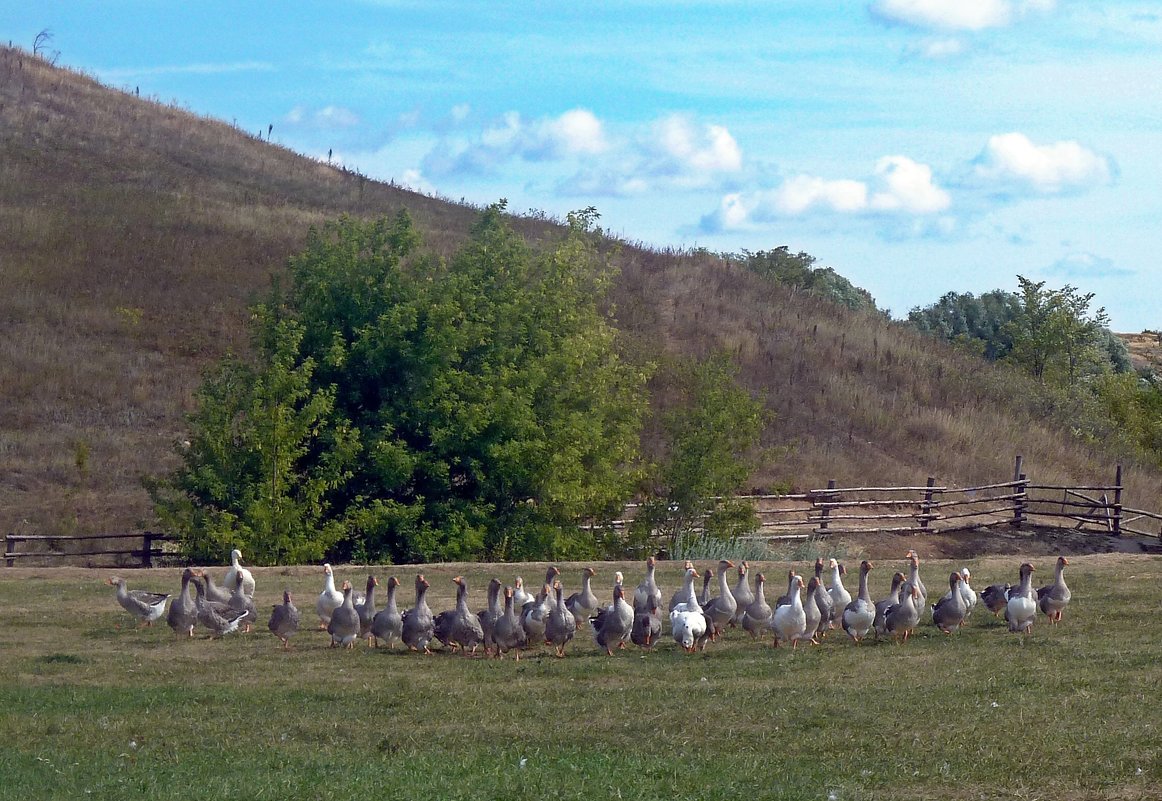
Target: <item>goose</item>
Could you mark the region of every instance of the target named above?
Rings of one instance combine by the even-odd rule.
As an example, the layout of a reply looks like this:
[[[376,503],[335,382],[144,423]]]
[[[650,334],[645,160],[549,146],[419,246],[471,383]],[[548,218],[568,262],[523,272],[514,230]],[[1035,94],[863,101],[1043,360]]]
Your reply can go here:
[[[646,562],[646,574],[642,581],[634,590],[633,603],[633,608],[635,612],[649,611],[651,604],[660,607],[662,600],[662,593],[656,582],[655,574],[656,566],[656,559],[651,555]]]
[[[567,609],[573,614],[576,622],[577,628],[580,629],[584,623],[596,610],[599,604],[599,600],[591,587],[591,581],[597,572],[591,567],[586,567],[582,572],[582,588],[580,592],[571,594],[565,601]]]
[[[818,603],[819,591],[820,584],[818,579],[813,576],[808,582],[806,589],[805,598],[803,603],[805,616],[805,626],[803,635],[797,639],[808,640],[813,644],[818,644],[817,635],[821,636],[821,632],[826,629]]]
[[[919,607],[922,614],[926,602],[927,594],[926,588],[919,574],[919,558],[917,552],[910,548],[905,555],[909,563],[909,573],[908,580],[910,584],[920,592]]]
[[[651,649],[661,635],[662,625],[656,601],[651,601],[650,609],[646,611],[635,612],[630,638],[631,642],[645,649]]]
[[[478,612],[478,616],[483,634],[483,641],[486,655],[490,653],[494,646],[494,630],[497,621],[503,613],[500,601],[500,597],[502,586],[500,580],[494,577],[489,582],[487,594],[487,608]]]
[[[790,577],[788,590],[789,602],[776,607],[773,613],[770,624],[774,634],[773,647],[778,647],[780,640],[784,642],[791,641],[793,650],[797,645],[797,641],[804,638],[807,626],[806,612],[803,606],[800,591],[804,585],[801,577],[792,573]]]
[[[1016,589],[1010,590],[1005,609],[1005,617],[1009,624],[1009,632],[1031,633],[1037,610],[1037,601],[1036,594],[1031,585],[1033,566],[1027,562],[1022,564],[1019,571],[1020,583]]]
[[[125,579],[114,577],[106,580],[108,585],[117,587],[116,598],[121,607],[138,619],[138,627],[142,622],[148,627],[152,627],[153,622],[164,616],[170,595],[137,590],[131,591],[127,589]]]
[[[844,607],[841,617],[842,628],[857,645],[873,627],[875,616],[875,607],[870,598],[868,590],[868,573],[875,567],[869,560],[862,560],[860,568],[860,577],[858,595]]]
[[[195,602],[198,610],[198,622],[211,631],[209,639],[219,638],[235,631],[249,613],[245,611],[235,610],[209,600],[206,596],[202,582],[195,580],[196,598]]]
[[[755,599],[745,608],[741,623],[742,628],[756,638],[768,627],[772,613],[772,610],[765,598],[765,575],[760,573],[756,576],[754,593]]]
[[[231,550],[231,567],[227,573],[224,580],[224,586],[232,589],[235,585],[235,577],[241,574],[243,583],[243,592],[249,597],[253,597],[255,590],[255,581],[251,572],[242,566],[240,562],[243,553],[238,549]]]
[[[960,585],[963,579],[959,572],[953,571],[950,575],[949,580],[950,592],[934,605],[932,609],[932,616],[933,622],[944,634],[950,634],[962,625],[967,614],[967,606],[960,590]]]
[[[612,657],[614,645],[621,649],[632,630],[634,613],[632,606],[624,600],[624,587],[619,584],[614,587],[614,598],[612,609],[603,615],[599,615],[599,622],[594,622],[594,635],[596,644]]]
[[[208,571],[204,570],[195,571],[195,576],[202,578],[205,582],[204,592],[208,601],[212,603],[223,604],[228,604],[231,596],[229,585],[218,586],[213,579],[211,574]]]
[[[902,572],[897,571],[893,574],[891,588],[888,595],[875,603],[875,615],[873,626],[877,639],[887,634],[886,623],[886,614],[889,609],[901,601],[901,591],[906,579]]]
[[[365,593],[360,597],[355,598],[354,605],[360,624],[360,638],[370,640],[371,636],[370,627],[376,613],[375,602],[375,592],[378,582],[374,575],[368,575]]]
[[[298,630],[301,618],[300,612],[293,603],[292,596],[289,590],[284,590],[282,604],[273,605],[271,616],[268,623],[268,629],[280,639],[284,650],[289,648],[289,640]]]
[[[336,589],[332,568],[329,563],[322,566],[325,576],[324,588],[317,598],[316,611],[320,621],[319,628],[324,630],[330,621],[333,611],[343,603],[343,593]]]
[[[966,610],[965,619],[969,617],[978,602],[978,598],[977,594],[970,584],[971,573],[967,567],[962,567],[960,571],[961,579],[959,586],[959,591],[965,603]]]
[[[734,567],[734,562],[724,559],[719,561],[717,574],[719,586],[719,596],[712,599],[703,608],[712,627],[712,638],[715,638],[732,619],[737,608],[737,603],[728,584],[727,571]]]
[[[375,614],[372,620],[370,631],[374,646],[378,647],[380,639],[386,641],[390,649],[394,648],[395,641],[402,639],[402,630],[403,626],[402,617],[398,609],[396,598],[397,589],[400,585],[399,581],[394,575],[388,578],[387,587],[388,598],[386,607]]]
[[[525,604],[534,599],[534,596],[528,593],[524,588],[522,577],[518,575],[515,579],[513,592],[514,600],[514,605],[519,615]]]
[[[170,606],[167,616],[167,623],[176,634],[184,634],[191,638],[197,623],[197,609],[195,600],[190,596],[189,584],[194,576],[194,571],[187,567],[183,572],[181,578],[181,590],[178,597]]]
[[[544,635],[547,642],[554,646],[557,657],[565,657],[565,646],[575,636],[577,627],[574,615],[567,607],[563,598],[563,590],[559,580],[554,583],[555,602],[546,618]]]
[[[506,587],[504,591],[505,604],[503,613],[497,622],[494,634],[496,658],[503,658],[504,653],[510,650],[516,650],[515,660],[519,662],[521,649],[526,645],[527,639],[523,628],[515,612],[514,589]]]
[[[331,647],[341,646],[347,649],[352,649],[359,636],[360,624],[358,613],[354,607],[353,588],[349,581],[344,581],[342,585],[343,600],[340,606],[333,610],[327,626],[327,631],[331,636]]]
[[[1064,610],[1071,599],[1071,592],[1064,579],[1064,569],[1069,563],[1067,557],[1059,556],[1056,561],[1055,571],[1055,580],[1053,584],[1042,587],[1037,590],[1038,604],[1040,609],[1054,625],[1060,622]]]
[[[886,615],[886,632],[895,638],[902,635],[902,642],[906,642],[918,623],[920,618],[919,604],[921,596],[919,589],[906,581],[902,587],[900,602],[887,610]]]
[[[679,602],[670,613],[671,637],[688,653],[693,653],[700,645],[704,647],[707,637],[707,620],[694,592],[694,583],[698,576],[698,570],[691,566],[686,569],[684,588],[690,597],[690,602]]]
[[[824,564],[821,558],[817,558],[814,566],[815,580],[815,601],[820,613],[820,621],[818,632],[821,637],[825,635],[827,631],[834,627],[834,623],[837,613],[834,602],[824,583],[822,575]]]
[[[714,577],[714,572],[708,568],[703,572],[703,587],[697,599],[700,606],[704,608],[709,605],[711,599],[710,592],[710,584]]]
[[[484,635],[481,623],[477,615],[472,613],[467,600],[468,592],[468,581],[462,576],[458,576],[452,579],[457,585],[457,602],[452,617],[450,636],[452,642],[456,643],[463,651],[466,656],[474,656],[477,649],[484,639]]]
[[[534,600],[525,604],[520,616],[520,621],[525,632],[528,644],[539,646],[545,639],[545,624],[550,611],[551,604],[549,600],[550,586],[545,584]]]
[[[693,590],[692,584],[688,590],[684,582],[682,586],[673,594],[667,608],[671,613],[678,604],[689,604],[698,599]],[[686,571],[695,567],[691,561],[685,560],[683,567],[683,577]]]
[[[401,639],[410,650],[431,654],[429,644],[434,635],[434,618],[426,602],[426,593],[430,585],[424,578],[423,574],[417,574],[415,582],[415,606],[402,614]]]
[[[846,568],[832,557],[827,564],[831,572],[831,585],[828,589],[833,605],[833,620],[841,620],[842,612],[851,601],[851,596],[844,586],[841,577],[846,574]]]
[[[732,593],[736,602],[736,610],[730,625],[741,625],[743,617],[746,613],[747,608],[755,599],[755,594],[749,586],[749,564],[744,559],[737,568],[737,581]]]
[[[981,593],[981,600],[990,611],[997,617],[1005,610],[1012,585],[1008,583],[998,583],[986,587]]]
[[[253,624],[257,619],[257,610],[253,598],[244,592],[244,580],[242,574],[236,573],[234,579],[234,588],[228,605],[230,609],[247,612],[243,625],[243,633],[249,633]]]

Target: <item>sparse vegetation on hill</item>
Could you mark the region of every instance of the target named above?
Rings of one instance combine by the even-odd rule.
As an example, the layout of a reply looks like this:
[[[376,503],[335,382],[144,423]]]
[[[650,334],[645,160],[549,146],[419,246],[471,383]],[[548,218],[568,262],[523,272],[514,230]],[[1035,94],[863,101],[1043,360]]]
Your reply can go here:
[[[0,530],[25,532],[118,531],[156,524],[141,476],[165,473],[180,465],[172,443],[188,436],[185,423],[204,371],[228,352],[249,354],[248,310],[306,243],[309,229],[346,214],[368,220],[407,211],[433,252],[449,258],[465,241],[480,210],[430,198],[304,157],[223,123],[115,90],[14,48],[0,49],[0,205],[0,377]],[[981,483],[1007,475],[1014,452],[1021,452],[1032,475],[1051,483],[1108,482],[1115,459],[1132,459],[1109,420],[1072,396],[1047,394],[1030,378],[924,337],[872,310],[856,311],[764,278],[744,265],[704,252],[657,251],[625,244],[612,256],[619,273],[608,294],[613,319],[634,359],[660,353],[700,358],[723,351],[735,362],[741,382],[767,407],[763,444],[775,453],[749,479],[755,487],[817,488],[833,477],[841,483],[913,483],[930,473],[946,483]],[[1127,498],[1148,499],[1162,495],[1159,473],[1131,462],[1126,472]],[[536,250],[561,238],[561,228],[544,219],[515,217],[510,223]],[[657,381],[650,388],[658,415],[681,399],[681,393]],[[666,450],[661,439],[643,440],[643,456],[657,462]]]

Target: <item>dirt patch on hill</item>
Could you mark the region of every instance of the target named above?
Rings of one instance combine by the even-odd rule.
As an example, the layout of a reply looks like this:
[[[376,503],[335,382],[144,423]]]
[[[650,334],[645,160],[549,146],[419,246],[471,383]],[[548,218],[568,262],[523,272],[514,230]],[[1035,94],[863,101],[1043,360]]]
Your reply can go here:
[[[837,548],[872,559],[898,558],[907,549],[916,549],[927,559],[966,559],[990,556],[1019,555],[1027,557],[1113,553],[1141,553],[1162,554],[1162,542],[1154,538],[1131,536],[1113,537],[1099,533],[1047,528],[1014,529],[999,527],[994,529],[957,533],[922,535],[903,535],[875,532],[837,537],[833,541]]]
[[[1148,368],[1157,373],[1162,373],[1162,334],[1154,331],[1145,331],[1137,334],[1116,334],[1124,343],[1129,351],[1132,365],[1136,369]]]

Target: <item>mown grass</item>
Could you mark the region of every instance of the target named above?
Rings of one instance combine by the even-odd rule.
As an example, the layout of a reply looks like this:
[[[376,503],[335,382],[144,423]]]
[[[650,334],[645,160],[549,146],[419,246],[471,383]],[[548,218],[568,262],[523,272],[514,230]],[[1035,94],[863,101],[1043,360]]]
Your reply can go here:
[[[175,639],[167,628],[132,629],[98,571],[13,569],[0,573],[0,673],[6,677],[0,692],[0,796],[16,798],[240,797],[277,798],[425,797],[430,798],[785,798],[796,799],[999,798],[1157,798],[1162,791],[1162,746],[1156,700],[1162,669],[1162,640],[1156,622],[1162,562],[1149,556],[1075,557],[1067,574],[1076,599],[1056,630],[1040,621],[1031,637],[1019,639],[982,610],[953,638],[925,624],[909,644],[871,643],[856,648],[836,633],[816,648],[774,650],[735,631],[700,655],[685,656],[667,639],[648,655],[631,648],[610,658],[580,634],[563,661],[544,654],[500,661],[360,648],[353,652],[327,649],[325,634],[304,628],[288,653],[264,630],[219,641]],[[451,607],[453,574],[467,574],[477,609],[487,577],[539,579],[544,565],[449,565],[421,567],[432,582],[434,610]],[[305,568],[256,570],[263,615],[284,586],[295,591],[306,622],[321,584],[321,571]],[[969,561],[977,585],[1011,577],[1018,559]],[[133,571],[129,586],[161,590],[176,588],[177,570]],[[640,564],[601,564],[597,580],[603,596],[615,568],[636,585]],[[956,563],[925,563],[924,576],[932,594]],[[666,562],[658,572],[666,596],[676,588],[678,567]],[[891,563],[873,572],[873,595],[882,595]],[[361,584],[367,568],[340,567],[336,574]],[[382,579],[394,571],[410,589],[411,569],[373,568]],[[756,565],[770,577],[785,575],[786,563]],[[1035,560],[1041,579],[1051,574],[1052,559]],[[579,566],[564,566],[565,580],[575,588]]]

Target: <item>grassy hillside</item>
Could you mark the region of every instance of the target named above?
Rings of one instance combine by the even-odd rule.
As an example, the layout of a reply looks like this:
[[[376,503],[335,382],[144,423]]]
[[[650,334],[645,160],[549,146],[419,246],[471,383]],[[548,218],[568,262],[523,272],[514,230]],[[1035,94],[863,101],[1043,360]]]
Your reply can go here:
[[[0,51],[0,340],[0,531],[60,533],[130,529],[151,524],[151,511],[138,477],[168,468],[203,367],[226,351],[246,348],[246,308],[301,244],[309,225],[340,214],[379,215],[407,207],[433,247],[449,253],[475,216],[475,209],[407,192],[303,157],[230,126],[156,101],[128,95],[14,49]],[[615,311],[632,347],[651,354],[658,347],[685,354],[724,348],[737,357],[746,380],[776,414],[765,439],[781,454],[754,479],[756,486],[815,487],[834,477],[842,483],[913,483],[930,474],[950,483],[981,483],[1006,477],[1017,451],[1034,477],[1048,482],[1108,482],[1117,456],[1096,440],[1078,442],[1059,407],[1047,408],[1024,379],[930,342],[876,316],[862,315],[773,286],[708,254],[658,252],[628,245],[621,253]],[[1162,491],[1160,476],[1132,466],[1127,472],[1130,502],[1146,504]],[[518,220],[518,228],[534,240],[555,234],[544,220]]]

